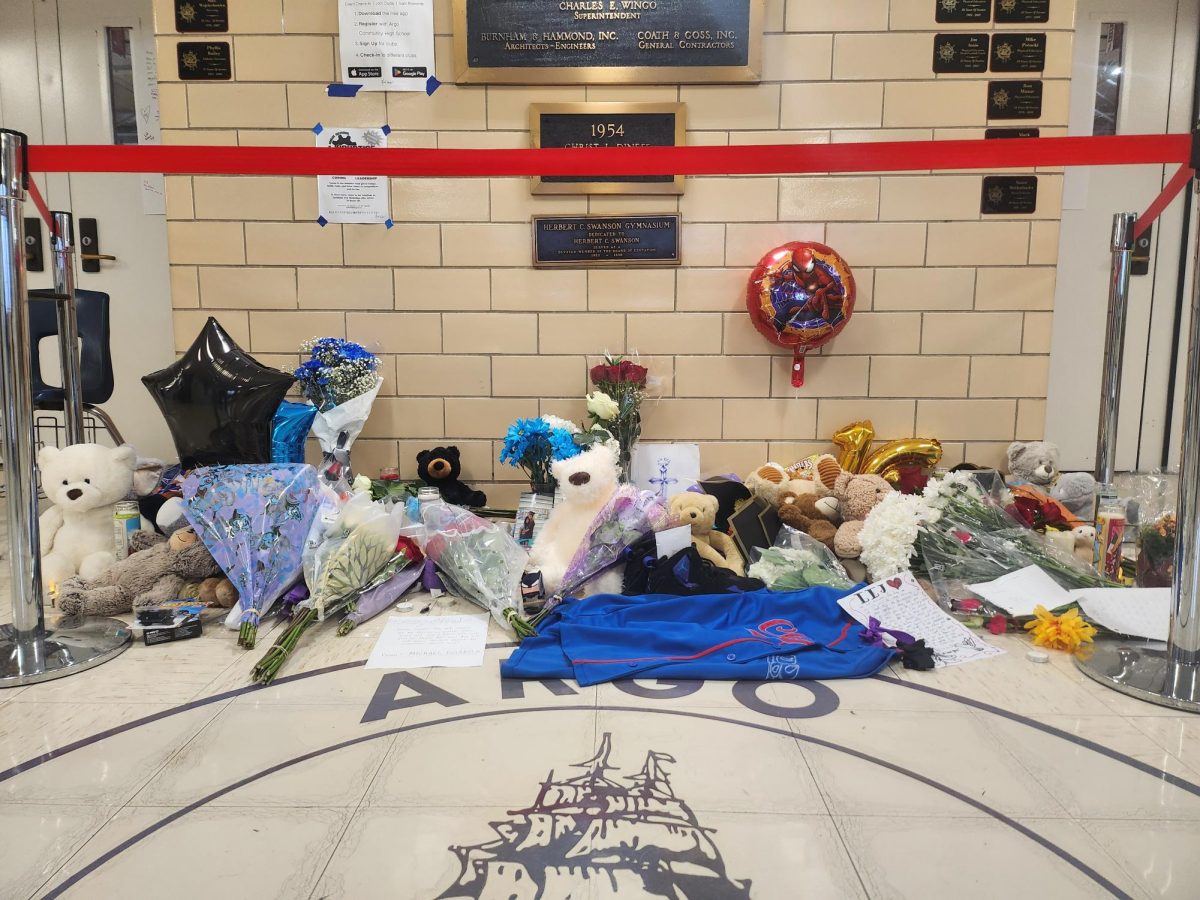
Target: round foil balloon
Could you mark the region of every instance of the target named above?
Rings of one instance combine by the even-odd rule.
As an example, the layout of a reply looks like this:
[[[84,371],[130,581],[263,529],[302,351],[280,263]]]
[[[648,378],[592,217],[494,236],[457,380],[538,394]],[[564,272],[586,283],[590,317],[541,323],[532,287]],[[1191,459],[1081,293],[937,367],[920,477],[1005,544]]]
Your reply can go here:
[[[793,242],[774,249],[760,261],[751,278],[747,294],[747,307],[756,328],[771,341],[794,351],[792,385],[798,387],[803,385],[804,354],[825,344],[843,329],[853,313],[856,292],[852,271],[840,255],[826,245],[810,242]]]

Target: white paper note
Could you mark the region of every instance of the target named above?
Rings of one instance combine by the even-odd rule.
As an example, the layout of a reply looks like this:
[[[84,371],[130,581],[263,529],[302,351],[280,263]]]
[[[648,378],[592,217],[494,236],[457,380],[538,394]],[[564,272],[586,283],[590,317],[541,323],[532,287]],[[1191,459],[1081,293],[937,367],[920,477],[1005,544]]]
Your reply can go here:
[[[871,585],[838,601],[839,605],[854,619],[866,626],[871,618],[877,619],[882,628],[905,632],[916,639],[922,639],[933,652],[936,667],[956,665],[990,657],[1005,652],[984,642],[971,631],[940,608],[937,604],[921,587],[909,572]]]
[[[319,214],[329,223],[383,224],[390,220],[390,199],[389,178],[381,176],[323,175],[317,177]],[[387,148],[387,139],[382,128],[361,128],[324,125],[315,138],[316,147],[357,151]]]
[[[656,547],[658,558],[670,557],[682,550],[692,545],[692,532],[690,526],[681,526],[656,533]]]
[[[367,91],[425,91],[429,77],[434,75],[434,47],[433,0],[339,0],[339,42],[341,66],[340,75],[343,82],[359,84]]]
[[[1165,642],[1168,638],[1170,619],[1171,588],[1113,588],[1109,589],[1087,589],[1076,593],[1074,597],[1079,603],[1086,618],[1122,635],[1148,638]]]
[[[1029,566],[988,582],[967,585],[971,591],[1012,616],[1032,616],[1036,607],[1040,605],[1050,611],[1072,603],[1071,595],[1038,566]]]
[[[419,616],[390,616],[369,657],[366,669],[407,669],[433,667],[477,667],[483,664],[489,616],[483,615]]]

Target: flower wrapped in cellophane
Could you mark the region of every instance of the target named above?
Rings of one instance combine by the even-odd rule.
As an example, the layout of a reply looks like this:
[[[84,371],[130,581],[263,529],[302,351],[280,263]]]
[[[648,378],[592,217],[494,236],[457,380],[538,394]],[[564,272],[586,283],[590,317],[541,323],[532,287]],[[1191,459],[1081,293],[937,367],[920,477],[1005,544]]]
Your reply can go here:
[[[426,533],[425,555],[437,566],[450,592],[479,606],[490,613],[500,625],[522,637],[531,635],[533,631],[523,617],[519,586],[529,556],[508,531],[457,506],[438,501],[426,504],[421,511]]]
[[[346,614],[339,624],[337,635],[346,635],[355,628],[388,608],[417,583],[421,576],[421,563],[425,560],[422,552],[414,541],[402,535],[398,539],[395,554],[371,584],[346,605]]]
[[[185,516],[237,590],[240,601],[230,612],[225,624],[239,629],[239,646],[253,649],[259,622],[275,600],[301,575],[305,542],[319,507],[318,475],[312,466],[264,464],[200,468],[192,471],[182,483]]]
[[[758,560],[746,571],[748,576],[759,579],[767,585],[768,589],[777,592],[796,592],[812,587],[831,587],[842,590],[852,588],[854,584],[832,550],[807,534],[784,524],[771,547],[758,550]]]

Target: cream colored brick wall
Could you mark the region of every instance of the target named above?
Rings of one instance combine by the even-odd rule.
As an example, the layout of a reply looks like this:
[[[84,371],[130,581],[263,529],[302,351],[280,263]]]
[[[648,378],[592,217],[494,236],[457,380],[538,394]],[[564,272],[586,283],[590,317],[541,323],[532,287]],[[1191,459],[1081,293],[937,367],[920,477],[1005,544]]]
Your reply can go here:
[[[871,417],[882,440],[919,434],[940,437],[948,461],[998,462],[1008,440],[1042,436],[1062,174],[1042,172],[1036,216],[980,219],[980,174],[932,173],[689,179],[683,198],[532,197],[525,179],[392,180],[394,227],[317,225],[314,178],[169,177],[167,199],[176,344],[184,349],[210,313],[265,363],[291,368],[301,339],[343,333],[381,351],[386,385],[354,456],[361,471],[392,464],[412,476],[417,449],[451,441],[463,449],[465,477],[487,488],[497,503],[514,502],[519,473],[495,462],[499,437],[512,418],[549,412],[581,418],[587,368],[605,351],[640,353],[660,380],[662,398],[646,405],[645,438],[700,441],[706,471],[747,471],[770,457],[785,462],[825,447],[829,434],[852,419]],[[934,32],[934,0],[767,0],[763,84],[748,86],[459,87],[452,84],[449,0],[435,0],[440,89],[435,95],[361,93],[356,99],[330,99],[323,87],[336,76],[336,0],[229,0],[235,83],[178,83],[171,3],[156,0],[164,142],[178,144],[312,146],[312,125],[391,125],[393,147],[526,148],[529,103],[576,99],[687,102],[691,144],[813,143],[980,138],[986,123],[984,78],[930,75]],[[742,302],[749,268],[774,245],[803,238],[829,242],[851,262],[860,286],[858,312],[843,335],[808,362],[807,385],[797,392],[790,385],[789,360],[752,330]],[[530,214],[677,212],[682,213],[684,267],[674,270],[533,271],[530,267]],[[1054,0],[1048,45],[1044,118],[1036,123],[1045,135],[1065,134],[1073,22],[1073,0]]]

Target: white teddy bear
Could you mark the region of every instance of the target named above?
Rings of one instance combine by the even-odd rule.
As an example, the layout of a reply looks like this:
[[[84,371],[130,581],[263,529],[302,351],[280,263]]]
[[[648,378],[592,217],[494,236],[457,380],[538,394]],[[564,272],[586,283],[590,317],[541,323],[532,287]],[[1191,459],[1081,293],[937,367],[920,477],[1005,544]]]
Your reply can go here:
[[[570,562],[581,545],[593,520],[618,489],[617,456],[610,444],[602,443],[572,458],[555,462],[551,469],[562,493],[562,500],[555,507],[532,547],[528,567],[530,571],[540,570],[547,596],[558,592]]]
[[[43,490],[53,505],[40,515],[40,545],[43,583],[59,583],[76,574],[89,581],[95,579],[115,562],[113,518],[115,503],[128,497],[133,486],[137,459],[135,449],[126,445],[114,449],[96,444],[77,444],[63,448],[46,446],[38,454],[38,465]]]

